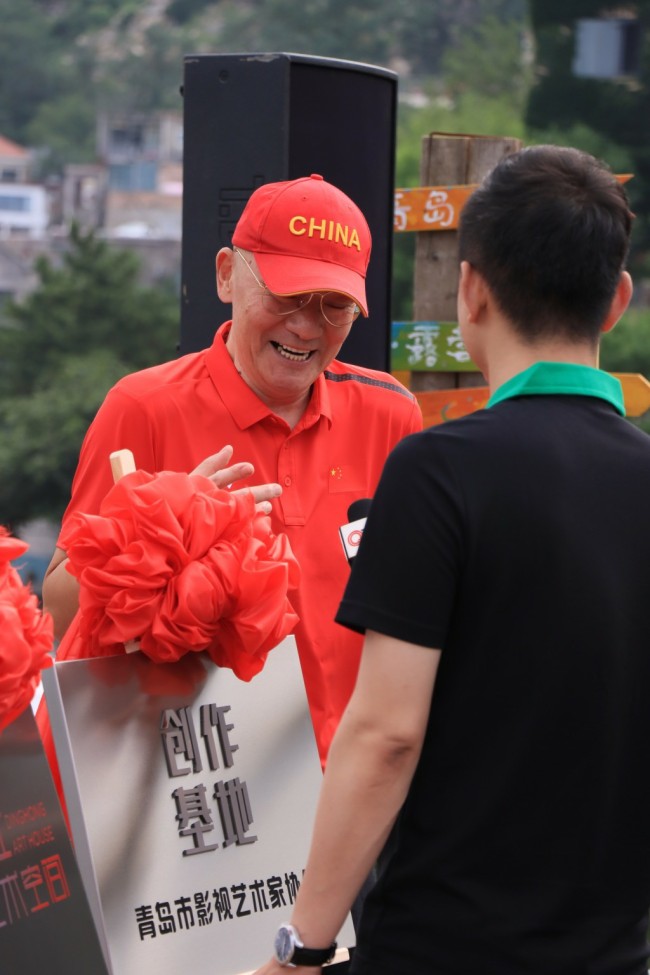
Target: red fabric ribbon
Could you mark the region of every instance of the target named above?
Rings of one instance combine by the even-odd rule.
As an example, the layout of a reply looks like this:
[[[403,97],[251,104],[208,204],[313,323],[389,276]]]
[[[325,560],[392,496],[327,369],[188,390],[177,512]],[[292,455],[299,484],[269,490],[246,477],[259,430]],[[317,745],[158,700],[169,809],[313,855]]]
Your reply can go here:
[[[262,669],[268,652],[293,630],[298,620],[287,594],[298,586],[299,568],[286,536],[272,534],[270,518],[256,510],[252,495],[219,490],[207,477],[166,472],[154,475],[139,470],[118,480],[102,503],[99,515],[73,514],[59,540],[68,555],[68,569],[80,582],[79,622],[60,646],[57,658],[108,655],[123,652],[125,643],[137,639],[140,649],[156,662],[174,662],[189,651],[206,651],[218,665],[231,668],[242,680],[249,680]]]
[[[50,615],[42,613],[37,598],[28,586],[23,583],[17,571],[10,563],[24,553],[29,547],[26,543],[12,537],[4,526],[0,526],[0,732],[30,704],[40,679],[41,671],[52,664],[53,624]]]

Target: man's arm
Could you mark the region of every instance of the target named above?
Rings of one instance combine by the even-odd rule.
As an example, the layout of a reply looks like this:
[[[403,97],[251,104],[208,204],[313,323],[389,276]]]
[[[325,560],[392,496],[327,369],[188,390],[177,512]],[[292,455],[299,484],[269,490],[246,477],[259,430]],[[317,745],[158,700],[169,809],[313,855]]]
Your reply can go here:
[[[426,729],[440,652],[369,631],[366,635],[356,687],[333,741],[322,786],[308,861],[291,920],[306,946],[321,948],[335,940],[354,899],[382,849],[407,794],[418,761]],[[258,970],[257,975],[279,975],[286,971],[273,960]],[[292,971],[314,975],[314,968],[297,968]]]
[[[67,556],[64,550],[57,547],[45,574],[43,584],[43,605],[53,618],[55,639],[60,640],[70,625],[78,609],[79,603],[79,583],[66,569]],[[224,488],[244,478],[252,476],[255,467],[249,462],[241,462],[228,466],[233,453],[233,447],[228,444],[215,454],[202,461],[191,473],[201,475],[213,481],[217,487]],[[259,510],[269,514],[271,510],[271,500],[279,496],[282,490],[280,485],[271,483],[238,489],[243,492],[251,492]]]
[[[75,577],[66,570],[67,557],[66,552],[57,546],[45,574],[42,587],[43,608],[52,616],[54,624],[54,636],[58,641],[62,638],[72,621],[77,611],[79,603],[79,585]]]

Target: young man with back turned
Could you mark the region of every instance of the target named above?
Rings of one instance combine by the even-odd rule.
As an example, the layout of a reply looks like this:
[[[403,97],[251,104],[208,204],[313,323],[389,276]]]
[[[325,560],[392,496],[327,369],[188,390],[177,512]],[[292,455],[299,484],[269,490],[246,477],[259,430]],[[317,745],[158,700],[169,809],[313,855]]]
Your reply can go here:
[[[599,337],[614,325],[629,303],[632,282],[625,268],[632,219],[623,187],[600,162],[573,149],[542,146],[523,150],[502,161],[468,202],[461,217],[458,319],[468,352],[490,382],[488,408],[404,439],[387,460],[337,621],[366,635],[357,683],[332,745],[305,875],[289,924],[277,940],[278,956],[259,971],[271,975],[291,961],[293,942],[323,950],[333,942],[362,878],[380,856],[379,879],[366,901],[349,973],[360,975],[647,975],[650,886],[650,602],[648,598],[650,535],[650,439],[625,420],[619,381],[598,370]],[[298,949],[299,972],[314,972]]]

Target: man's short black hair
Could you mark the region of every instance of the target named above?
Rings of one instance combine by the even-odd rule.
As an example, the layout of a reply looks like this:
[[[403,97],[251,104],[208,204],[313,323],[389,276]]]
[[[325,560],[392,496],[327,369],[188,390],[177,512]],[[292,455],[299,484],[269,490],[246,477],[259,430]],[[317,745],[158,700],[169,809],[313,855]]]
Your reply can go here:
[[[632,219],[625,190],[606,165],[589,154],[575,149],[547,145],[526,148],[503,159],[474,193],[461,212],[459,236],[460,259],[467,261],[483,275],[496,301],[516,329],[531,341],[555,335],[596,342],[627,258]]]

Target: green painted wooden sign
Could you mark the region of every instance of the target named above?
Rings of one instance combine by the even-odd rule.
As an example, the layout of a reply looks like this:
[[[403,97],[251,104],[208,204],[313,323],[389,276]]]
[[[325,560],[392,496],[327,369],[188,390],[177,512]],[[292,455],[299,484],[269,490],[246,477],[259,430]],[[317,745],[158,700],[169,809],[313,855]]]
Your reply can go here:
[[[479,371],[468,355],[461,338],[458,323],[452,322],[416,321],[414,322],[393,322],[391,332],[391,370],[396,371],[402,370],[438,372],[475,372]]]

